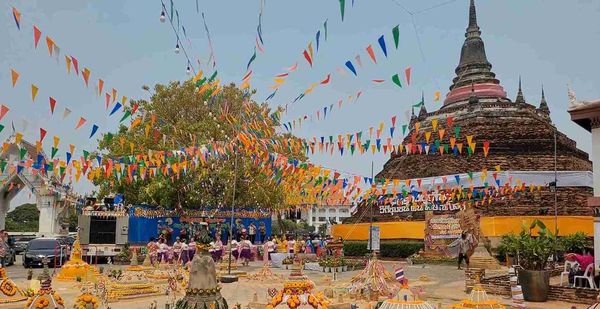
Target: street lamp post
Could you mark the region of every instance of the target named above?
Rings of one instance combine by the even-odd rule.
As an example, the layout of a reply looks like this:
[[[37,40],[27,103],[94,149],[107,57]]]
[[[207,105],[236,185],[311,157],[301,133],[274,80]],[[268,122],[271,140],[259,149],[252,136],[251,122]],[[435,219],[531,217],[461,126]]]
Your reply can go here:
[[[554,179],[553,183],[550,184],[550,189],[554,194],[554,205],[555,227],[555,233],[557,237],[558,235],[558,203],[557,205],[558,200],[557,191],[558,191],[557,182],[557,130],[555,126],[554,131]]]

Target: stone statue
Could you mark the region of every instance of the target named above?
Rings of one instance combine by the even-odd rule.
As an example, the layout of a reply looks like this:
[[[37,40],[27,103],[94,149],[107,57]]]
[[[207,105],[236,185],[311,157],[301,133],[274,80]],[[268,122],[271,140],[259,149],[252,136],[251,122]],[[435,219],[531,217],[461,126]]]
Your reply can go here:
[[[600,104],[600,100],[590,101],[579,101],[576,99],[576,95],[574,91],[571,88],[570,84],[567,85],[568,89],[569,105],[568,110],[571,110],[583,107],[584,106],[595,104]]]

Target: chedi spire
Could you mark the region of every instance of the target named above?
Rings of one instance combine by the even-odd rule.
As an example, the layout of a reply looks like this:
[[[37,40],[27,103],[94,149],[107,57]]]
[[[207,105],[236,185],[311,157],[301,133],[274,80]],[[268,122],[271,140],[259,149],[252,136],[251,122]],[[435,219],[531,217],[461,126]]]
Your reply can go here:
[[[453,103],[469,99],[471,95],[471,84],[474,84],[475,94],[478,98],[487,97],[506,99],[506,94],[499,81],[491,70],[492,66],[488,60],[486,55],[484,43],[481,37],[481,32],[477,22],[476,8],[474,0],[470,0],[469,19],[468,26],[465,33],[465,40],[462,47],[459,63],[455,70],[456,75],[444,102],[444,106]]]

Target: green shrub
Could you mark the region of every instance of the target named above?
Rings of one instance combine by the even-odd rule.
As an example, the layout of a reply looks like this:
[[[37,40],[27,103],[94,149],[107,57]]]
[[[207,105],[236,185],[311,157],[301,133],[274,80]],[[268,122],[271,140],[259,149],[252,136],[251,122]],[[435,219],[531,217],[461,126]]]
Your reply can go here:
[[[380,253],[381,257],[396,258],[406,258],[416,253],[423,248],[424,245],[422,241],[408,241],[401,240],[397,241],[382,241],[380,247]],[[367,256],[370,252],[367,248],[368,241],[346,241],[344,244],[344,254],[347,256]]]
[[[570,234],[559,238],[560,248],[565,253],[574,253],[583,254],[586,248],[591,246],[592,244],[591,242],[583,232],[575,232],[577,233]]]

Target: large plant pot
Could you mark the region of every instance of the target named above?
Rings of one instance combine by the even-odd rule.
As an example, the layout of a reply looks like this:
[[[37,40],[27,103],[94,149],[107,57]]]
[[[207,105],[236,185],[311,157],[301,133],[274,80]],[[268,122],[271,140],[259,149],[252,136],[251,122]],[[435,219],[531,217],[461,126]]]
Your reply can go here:
[[[519,284],[521,285],[523,292],[524,298],[526,301],[539,302],[543,302],[547,301],[549,288],[549,283],[550,273],[546,271],[519,270],[518,273]]]

